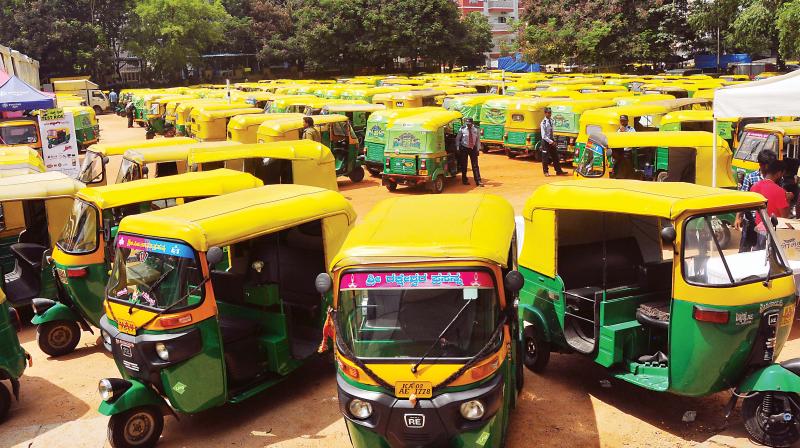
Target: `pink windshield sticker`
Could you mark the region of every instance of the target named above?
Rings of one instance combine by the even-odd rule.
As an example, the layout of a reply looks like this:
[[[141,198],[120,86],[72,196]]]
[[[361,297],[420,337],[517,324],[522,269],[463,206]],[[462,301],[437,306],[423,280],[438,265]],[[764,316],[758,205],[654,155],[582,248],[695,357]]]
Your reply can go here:
[[[354,273],[345,274],[340,281],[340,290],[359,289],[430,288],[494,288],[494,282],[490,273],[481,271],[451,271],[445,272],[433,271],[425,272],[388,272]]]

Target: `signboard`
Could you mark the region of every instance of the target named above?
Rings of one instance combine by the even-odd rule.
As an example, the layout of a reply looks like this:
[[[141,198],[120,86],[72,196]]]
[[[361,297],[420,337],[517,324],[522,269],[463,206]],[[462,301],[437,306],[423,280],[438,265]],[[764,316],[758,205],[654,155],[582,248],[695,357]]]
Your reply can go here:
[[[42,144],[42,156],[47,171],[58,171],[74,178],[78,176],[80,171],[78,161],[78,147],[74,119],[72,112],[66,112],[62,109],[49,109],[39,111],[39,127]]]
[[[494,282],[490,273],[482,271],[451,271],[445,272],[433,271],[425,272],[378,272],[345,274],[340,282],[341,290],[358,289],[388,289],[411,288],[439,289],[446,288],[494,288]]]
[[[192,250],[189,246],[182,244],[168,241],[124,235],[120,235],[117,242],[117,246],[121,248],[127,248],[150,253],[161,254],[184,258],[194,258],[194,254]]]

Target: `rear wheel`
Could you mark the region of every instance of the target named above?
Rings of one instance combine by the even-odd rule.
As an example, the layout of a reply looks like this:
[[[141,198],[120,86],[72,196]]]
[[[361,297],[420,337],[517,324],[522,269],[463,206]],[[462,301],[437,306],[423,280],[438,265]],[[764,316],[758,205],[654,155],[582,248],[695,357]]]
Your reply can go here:
[[[533,372],[540,373],[544,371],[549,361],[550,353],[550,347],[548,342],[541,339],[536,333],[534,326],[530,325],[524,330],[524,365]]]
[[[0,423],[7,417],[10,407],[11,403],[11,395],[7,388],[0,382]]]
[[[144,122],[141,121],[137,122],[137,124],[138,126],[144,128],[146,124]]]
[[[436,177],[432,184],[432,191],[437,194],[443,193],[444,189],[444,177],[445,176],[441,175]]]
[[[798,427],[796,410],[791,402],[791,398],[788,394],[772,391],[759,393],[744,400],[742,406],[742,415],[746,429],[752,439],[761,444],[773,447],[789,447],[800,439],[800,431]]]
[[[99,106],[95,105],[94,107],[93,105],[94,112],[95,110],[95,115],[99,115],[103,114],[103,109]]]
[[[363,167],[359,166],[352,171],[351,172],[348,176],[352,182],[356,183],[360,182],[364,179],[365,175],[365,171],[364,171]]]
[[[135,408],[117,415],[113,415],[110,419],[108,425],[108,439],[112,447],[117,448],[136,448],[153,447],[158,441],[163,430],[163,415],[157,408],[150,406]]]
[[[396,191],[398,186],[396,182],[391,181],[387,181],[386,183],[386,187],[388,191],[392,192]]]
[[[146,134],[146,139],[150,140],[155,138],[156,134],[154,131],[147,131]]]
[[[37,341],[40,348],[44,353],[53,357],[61,356],[70,353],[76,348],[81,336],[80,329],[77,323],[73,321],[60,320],[60,321],[47,322],[37,327]]]
[[[374,177],[379,177],[381,173],[381,170],[374,168],[368,167],[367,169],[371,176]]]
[[[656,179],[656,181],[659,182],[666,182],[666,181],[668,177],[668,172],[666,171],[661,171],[657,174]]]

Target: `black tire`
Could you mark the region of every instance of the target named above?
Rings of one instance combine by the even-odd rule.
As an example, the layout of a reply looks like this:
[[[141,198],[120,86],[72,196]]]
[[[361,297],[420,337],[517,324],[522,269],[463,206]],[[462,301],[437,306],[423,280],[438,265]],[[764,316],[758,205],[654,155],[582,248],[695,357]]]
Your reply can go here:
[[[11,404],[11,395],[10,393],[3,383],[0,383],[0,422],[4,421],[8,415]]]
[[[546,341],[542,340],[536,333],[535,329],[531,324],[523,331],[524,339],[524,350],[523,357],[525,366],[532,371],[536,373],[542,373],[545,369],[549,361],[550,355],[550,344]]]
[[[658,182],[664,182],[667,180],[668,176],[668,172],[666,171],[661,171],[657,173],[655,180]]]
[[[391,181],[387,181],[386,183],[386,187],[388,191],[392,192],[396,191],[398,187],[397,183]]]
[[[746,430],[752,439],[761,444],[773,447],[789,447],[800,439],[800,433],[795,422],[798,416],[790,402],[788,394],[778,392],[763,392],[744,399],[742,406],[742,416]],[[765,398],[769,393],[772,397],[772,415],[789,412],[792,416],[789,422],[770,423],[767,416],[763,415],[762,411]]]
[[[715,233],[720,245],[723,249],[727,248],[731,241],[731,232],[728,223],[724,221],[719,221],[720,231]]]
[[[138,126],[142,128],[145,127],[146,124],[144,122],[140,121],[136,123],[138,124]]]
[[[94,109],[96,115],[102,115],[103,113],[103,109],[99,106],[95,105],[97,106],[93,106],[93,110]]]
[[[146,139],[149,140],[154,139],[156,135],[156,133],[151,131],[148,131],[146,134]]]
[[[146,406],[129,410],[120,414],[111,416],[108,424],[107,435],[109,441],[112,447],[117,448],[149,448],[155,446],[159,439],[163,430],[163,416],[159,409],[152,406]]]
[[[47,322],[37,327],[37,341],[41,350],[49,356],[56,357],[70,353],[75,350],[79,342],[81,335],[81,331],[79,325],[73,321],[60,320],[60,321]]]
[[[376,168],[370,167],[368,167],[367,170],[372,177],[378,177],[381,175],[382,171]]]
[[[351,172],[348,176],[352,182],[356,183],[360,182],[364,179],[365,175],[365,170],[360,165],[353,170]]]
[[[516,152],[508,151],[507,154],[508,158],[513,159],[517,157],[517,153]]]
[[[432,191],[437,194],[441,194],[444,190],[444,175],[440,175],[433,181],[432,186]]]

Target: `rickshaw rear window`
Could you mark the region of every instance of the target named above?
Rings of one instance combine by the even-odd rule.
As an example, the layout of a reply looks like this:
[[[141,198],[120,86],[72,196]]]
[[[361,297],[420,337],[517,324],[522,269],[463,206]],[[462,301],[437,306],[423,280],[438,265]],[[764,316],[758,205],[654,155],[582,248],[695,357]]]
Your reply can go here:
[[[522,114],[512,114],[512,118],[511,116],[513,122],[523,122],[524,120],[524,115]]]
[[[778,139],[774,134],[752,131],[746,131],[741,140],[734,156],[735,159],[756,162],[759,153],[766,149],[772,150],[778,155]]]
[[[202,300],[202,276],[197,264],[194,250],[188,245],[176,242],[122,234],[117,239],[115,261],[109,284],[108,299],[132,305],[162,310],[169,307],[171,312],[194,306]]]
[[[498,307],[494,281],[491,274],[485,271],[459,271],[431,272],[381,272],[345,274],[341,280],[337,318],[344,342],[357,357],[373,359],[417,358],[422,356],[434,342],[439,341],[429,355],[433,358],[468,358],[474,356],[489,342],[498,322]],[[441,338],[438,337],[454,318],[454,323]]]

